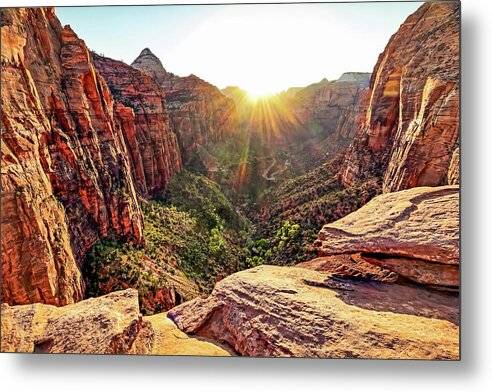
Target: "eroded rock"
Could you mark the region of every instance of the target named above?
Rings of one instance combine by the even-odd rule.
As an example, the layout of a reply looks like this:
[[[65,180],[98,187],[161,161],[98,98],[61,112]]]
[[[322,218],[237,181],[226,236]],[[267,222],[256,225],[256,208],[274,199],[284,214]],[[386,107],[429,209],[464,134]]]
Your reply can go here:
[[[166,71],[161,62],[149,49],[145,48],[131,65],[152,77],[161,87],[165,94],[166,108],[170,116],[172,128],[177,135],[184,163],[186,163],[199,146],[204,146],[208,141],[220,140],[228,134],[236,130],[237,126],[237,117],[236,108],[233,100],[221,93],[218,88],[194,75],[183,77],[178,76]]]
[[[56,353],[110,353],[114,354],[128,352],[138,332],[143,326],[138,304],[138,295],[136,290],[126,290],[113,293],[103,297],[89,299],[73,304],[60,307],[43,304],[37,304],[13,306],[2,304],[2,319],[7,319],[10,325],[9,331],[15,330],[21,338],[19,343],[12,342],[5,349],[2,329],[2,351],[12,351]]]
[[[305,127],[318,126],[325,139],[321,142],[324,152],[324,159],[331,159],[351,143],[355,135],[357,114],[361,110],[358,103],[365,95],[371,75],[370,73],[352,73],[345,73],[337,80],[329,81],[325,79],[319,82],[300,89],[294,89],[288,102],[297,121]]]
[[[234,274],[219,282],[210,296],[204,299],[199,298],[181,305],[169,311],[168,315],[184,332],[228,343],[240,354],[250,356],[348,358],[372,358],[457,359],[459,355],[458,298],[452,295],[428,292],[421,288],[391,284],[335,279],[329,275],[303,268],[262,266]]]
[[[190,337],[181,331],[163,314],[146,317],[142,317],[139,310],[138,293],[134,288],[60,307],[43,304],[39,304],[11,306],[3,303],[1,309],[2,329],[1,352],[73,353],[100,354],[142,354],[165,355],[212,355],[227,356],[231,354],[229,350],[206,340]]]
[[[142,242],[142,217],[132,180],[126,147],[119,125],[114,116],[114,103],[107,85],[95,70],[84,42],[68,26],[62,27],[52,8],[2,8],[1,44],[2,146],[2,197],[1,201],[2,251],[2,301],[12,304],[40,302],[61,305],[80,300],[83,296],[84,286],[78,266],[87,250],[100,238],[112,233],[133,242]]]
[[[148,75],[122,62],[114,60],[92,53],[95,66],[108,84],[115,98],[120,103],[116,107],[116,115],[121,124],[122,131],[127,145],[132,169],[132,173],[138,193],[144,197],[152,196],[164,191],[171,178],[181,167],[181,158],[176,136],[171,128],[167,111],[165,105],[164,93],[156,82]]]
[[[421,187],[377,196],[361,208],[339,220],[325,225],[321,230],[315,245],[321,255],[329,255],[361,252],[406,257],[424,260],[429,262],[458,265],[459,261],[459,186],[444,186],[442,187]]]
[[[368,262],[359,254],[342,254],[334,256],[328,256],[316,258],[309,261],[296,264],[296,267],[305,268],[320,272],[327,273],[334,277],[358,279],[361,280],[370,280],[391,283],[396,282],[398,278],[398,274],[377,264]]]
[[[454,155],[459,142],[459,57],[460,5],[458,1],[444,2],[426,2],[404,22],[392,37],[378,60],[373,72],[364,116],[359,118],[359,130],[345,157],[340,173],[341,180],[347,187],[375,176],[381,182],[383,192],[392,192],[418,186],[435,186],[456,183],[458,178]],[[447,175],[451,168],[452,175]]]

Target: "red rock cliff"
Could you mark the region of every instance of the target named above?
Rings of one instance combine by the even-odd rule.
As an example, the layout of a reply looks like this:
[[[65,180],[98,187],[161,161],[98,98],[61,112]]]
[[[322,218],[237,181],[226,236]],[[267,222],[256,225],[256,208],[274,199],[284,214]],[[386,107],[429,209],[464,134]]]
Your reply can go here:
[[[373,176],[381,181],[383,192],[390,192],[418,186],[433,186],[457,183],[459,178],[459,29],[460,8],[459,2],[430,2],[423,5],[407,19],[393,36],[378,60],[373,72],[365,115],[360,119],[359,130],[345,157],[345,162],[339,174],[344,185],[351,185],[365,178]]]
[[[94,64],[107,83],[117,103],[116,110],[117,117],[121,124],[125,140],[129,153],[135,185],[139,194],[144,197],[151,196],[163,191],[171,178],[181,167],[181,158],[176,136],[171,129],[165,105],[164,93],[152,78],[146,74],[122,62],[103,57],[92,52]]]
[[[149,49],[145,48],[132,64],[133,67],[151,76],[164,90],[166,97],[166,107],[169,112],[172,126],[178,138],[184,162],[186,162],[192,152],[196,150],[199,146],[211,141],[220,139],[229,132],[233,132],[237,127],[237,115],[234,101],[220,92],[216,87],[194,75],[179,77],[165,70],[161,62]]]
[[[2,9],[1,45],[2,121],[2,197],[1,201],[2,251],[2,301],[12,304],[39,302],[61,305],[80,300],[83,295],[83,284],[77,263],[97,239],[112,233],[137,242],[142,240],[142,215],[137,202],[122,132],[114,114],[114,103],[107,85],[95,70],[86,46],[68,26],[63,29],[51,8]]]

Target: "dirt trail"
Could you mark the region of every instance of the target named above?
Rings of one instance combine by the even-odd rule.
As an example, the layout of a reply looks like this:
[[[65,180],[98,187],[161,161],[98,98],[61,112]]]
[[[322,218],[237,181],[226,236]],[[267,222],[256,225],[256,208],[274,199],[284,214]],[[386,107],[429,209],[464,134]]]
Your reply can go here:
[[[277,161],[275,157],[273,157],[273,161],[272,162],[262,173],[262,177],[268,181],[276,182],[277,180],[276,176],[280,175],[281,174],[286,171],[289,165],[290,165],[289,160],[285,160],[284,164],[282,168],[271,173],[270,172],[275,166],[277,163]]]

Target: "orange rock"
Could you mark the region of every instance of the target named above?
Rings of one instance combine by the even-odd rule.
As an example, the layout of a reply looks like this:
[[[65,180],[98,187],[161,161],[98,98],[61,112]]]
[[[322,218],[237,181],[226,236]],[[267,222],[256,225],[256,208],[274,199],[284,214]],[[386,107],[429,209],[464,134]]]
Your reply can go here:
[[[164,355],[201,355],[230,356],[230,351],[216,344],[188,336],[179,330],[165,314],[160,314],[149,317],[142,317],[139,311],[137,290],[129,289],[82,301],[78,303],[60,307],[43,304],[37,304],[13,306],[2,304],[1,313],[1,352],[79,353],[94,354],[141,354]]]
[[[198,298],[170,310],[168,315],[182,331],[229,344],[242,356],[346,358],[413,359],[459,359],[459,299],[453,295],[428,291],[421,288],[392,284],[344,280],[304,268],[262,266],[234,274],[217,283],[209,298]]]
[[[319,253],[326,256],[337,254],[362,252],[390,256],[396,256],[413,258],[434,263],[450,264],[459,265],[459,190],[457,186],[444,186],[442,187],[421,187],[377,196],[368,203],[358,210],[336,221],[325,225],[321,230],[315,243]]]
[[[433,186],[457,183],[457,165],[454,156],[459,140],[459,2],[427,2],[405,21],[389,42],[374,68],[364,118],[359,118],[359,129],[353,143],[345,155],[344,163],[340,171],[340,178],[345,185],[352,185],[370,177],[375,177],[381,181],[383,192],[392,192],[418,186]]]
[[[12,304],[39,302],[61,305],[81,300],[84,289],[78,265],[84,254],[98,238],[114,233],[134,242],[142,241],[142,216],[131,177],[128,155],[119,123],[115,120],[111,95],[105,82],[96,72],[86,46],[68,26],[63,28],[51,8],[2,9],[2,70],[1,74],[2,114],[2,217],[2,301]]]
[[[163,92],[150,76],[122,62],[114,60],[92,53],[92,57],[98,71],[108,84],[118,103],[115,108],[116,117],[120,122],[122,130],[128,150],[134,178],[138,193],[145,198],[164,191],[173,174],[181,168],[181,158],[176,136],[170,126]]]
[[[183,159],[186,163],[193,152],[197,150],[198,146],[203,145],[210,141],[219,140],[229,133],[235,131],[237,127],[237,117],[236,108],[233,100],[221,93],[218,88],[194,75],[190,75],[186,77],[180,77],[166,71],[161,62],[149,49],[145,48],[131,65],[152,77],[161,87],[165,93],[166,107],[169,114],[172,127],[178,138]]]
[[[36,304],[12,306],[2,304],[2,320],[7,320],[2,325],[2,351],[23,352],[68,353],[119,354],[128,353],[139,331],[145,327],[139,311],[137,291],[132,289],[113,293],[104,297],[94,298],[61,307],[43,304]]]
[[[460,284],[460,273],[458,265],[450,265],[438,263],[430,263],[426,261],[414,258],[398,257],[373,257],[361,254],[360,258],[364,261],[394,272],[399,275],[417,283],[437,287],[441,286],[449,288],[457,288]]]
[[[354,137],[356,128],[355,123],[356,117],[359,110],[358,103],[367,90],[371,73],[344,73],[338,80],[330,81],[324,79],[320,82],[298,89],[290,93],[289,104],[294,115],[303,127],[312,127],[314,123],[319,127],[324,139],[321,143],[324,154],[322,158],[326,160],[332,158],[350,144]]]
[[[339,254],[341,255],[320,257],[304,262],[296,264],[296,267],[311,269],[319,272],[328,273],[334,276],[344,278],[350,278],[364,280],[371,280],[383,282],[392,283],[398,279],[398,275],[390,270],[362,258],[360,254]]]

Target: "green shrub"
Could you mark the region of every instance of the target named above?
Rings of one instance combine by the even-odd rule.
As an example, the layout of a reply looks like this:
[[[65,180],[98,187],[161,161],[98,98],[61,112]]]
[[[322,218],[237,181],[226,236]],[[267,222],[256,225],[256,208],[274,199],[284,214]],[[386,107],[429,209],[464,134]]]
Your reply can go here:
[[[238,270],[246,256],[244,246],[249,230],[249,222],[237,212],[214,182],[186,171],[175,176],[164,200],[145,202],[142,206],[144,217],[144,234],[145,244],[141,246],[121,242],[114,238],[107,238],[98,242],[87,255],[84,270],[89,296],[99,296],[111,291],[132,287],[137,288],[141,299],[148,293],[167,287],[173,287],[182,299],[189,300],[191,295],[199,295],[196,287],[205,292],[210,292],[217,280]],[[152,313],[155,309],[143,309],[147,313]]]
[[[240,214],[226,197],[216,183],[203,176],[192,173],[186,170],[183,170],[174,176],[164,196],[165,203],[176,206],[180,210],[188,212],[197,219],[200,224],[206,229],[211,230],[215,227],[224,226],[225,229],[229,229],[237,231],[247,229],[250,223]]]

